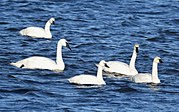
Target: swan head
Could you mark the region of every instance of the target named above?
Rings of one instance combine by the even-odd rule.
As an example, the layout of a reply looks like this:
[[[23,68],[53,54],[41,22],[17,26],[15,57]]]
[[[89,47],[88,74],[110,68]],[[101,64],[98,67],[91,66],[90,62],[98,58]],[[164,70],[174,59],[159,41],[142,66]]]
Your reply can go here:
[[[58,43],[59,44],[68,48],[71,50],[71,49],[67,40],[65,39],[60,39]]]
[[[51,24],[55,24],[55,18],[50,18],[49,23]]]
[[[154,60],[155,63],[163,63],[163,62],[160,57],[155,57]]]
[[[137,54],[139,51],[139,44],[135,44],[134,46],[134,50],[136,51]]]
[[[98,66],[105,67],[109,68],[109,67],[105,61],[103,60],[101,60],[98,65]]]

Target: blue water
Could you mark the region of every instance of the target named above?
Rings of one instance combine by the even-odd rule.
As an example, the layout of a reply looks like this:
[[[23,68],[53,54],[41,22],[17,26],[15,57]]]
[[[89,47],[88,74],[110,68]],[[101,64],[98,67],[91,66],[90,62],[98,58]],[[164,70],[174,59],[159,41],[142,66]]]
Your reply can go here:
[[[71,111],[82,112],[90,111],[101,112],[115,112],[119,111],[124,112],[138,112],[149,111],[154,112],[158,111],[163,112],[174,112],[179,111],[179,22],[179,0],[93,0],[15,0],[1,0],[0,4],[1,8],[0,19],[0,46],[1,50],[0,59],[0,111],[31,111],[46,111],[50,112],[55,111],[57,112],[62,111],[67,112]],[[158,66],[159,70],[159,77],[161,80],[161,84],[154,86],[147,84],[136,84],[125,77],[116,77],[104,76],[104,80],[108,85],[99,87],[80,87],[69,83],[67,79],[73,76],[84,73],[95,75],[97,69],[94,64],[103,59],[107,61],[112,60],[122,61],[128,63],[132,54],[133,46],[136,43],[140,44],[139,54],[137,58],[136,67],[139,72],[151,72],[153,57],[160,56],[164,62]],[[62,38],[67,39],[70,43],[72,51],[65,48],[63,50],[63,56],[66,67],[64,71],[59,73],[47,70],[36,70],[22,69],[9,65],[10,62],[14,62],[35,55],[48,57],[55,60],[56,56],[56,47],[57,41]],[[53,37],[51,40],[43,39],[33,39],[29,37],[24,37],[19,34],[20,29],[30,26],[34,26],[43,27],[47,20],[52,17],[56,19],[56,24],[51,26]]]

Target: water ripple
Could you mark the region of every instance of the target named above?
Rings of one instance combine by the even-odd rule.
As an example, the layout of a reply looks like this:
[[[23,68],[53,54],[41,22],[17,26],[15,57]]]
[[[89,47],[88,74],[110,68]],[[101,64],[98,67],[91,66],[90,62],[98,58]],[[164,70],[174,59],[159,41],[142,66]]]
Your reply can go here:
[[[179,24],[178,7],[178,0],[166,1],[157,0],[159,1],[121,0],[123,1],[99,0],[95,1],[89,0],[81,0],[77,1],[71,0],[44,0],[43,2],[39,0],[27,0],[29,1],[19,0],[13,1],[2,0],[1,4],[0,25],[1,42],[0,67],[1,65],[0,78],[0,111],[89,111],[101,111],[105,112],[118,111],[174,111],[178,110],[178,84],[178,77],[179,37],[179,32],[178,28]],[[140,48],[136,63],[136,67],[139,72],[151,72],[152,66],[152,61],[155,56],[160,56],[165,62],[159,65],[159,77],[162,83],[157,85],[145,84],[137,84],[133,82],[128,78],[123,76],[114,76],[104,75],[104,79],[107,85],[103,86],[78,86],[69,83],[67,79],[76,75],[83,74],[89,74],[96,75],[97,69],[94,64],[102,60],[116,60],[129,63],[135,42],[140,44]],[[47,57],[56,61],[56,53],[57,41],[62,38],[69,40],[72,50],[70,51],[64,47],[63,51],[63,58],[66,66],[65,70],[61,72],[45,70],[36,70],[22,69],[9,65],[10,62],[14,62],[34,55]],[[30,37],[22,36],[18,33],[22,29],[31,26],[43,27],[46,22],[50,17],[54,17],[56,24],[51,26],[53,38],[49,40],[45,39],[34,39]]]

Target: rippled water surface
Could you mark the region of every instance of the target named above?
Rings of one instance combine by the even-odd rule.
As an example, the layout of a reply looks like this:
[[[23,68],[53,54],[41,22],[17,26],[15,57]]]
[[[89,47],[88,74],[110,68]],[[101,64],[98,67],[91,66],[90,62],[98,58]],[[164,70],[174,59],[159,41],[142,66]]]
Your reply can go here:
[[[0,19],[0,45],[1,49],[0,60],[0,111],[49,111],[68,111],[94,111],[98,112],[135,111],[150,111],[154,112],[159,111],[170,111],[174,112],[179,111],[179,22],[179,0],[93,0],[28,0],[1,0],[0,4],[1,8]],[[132,54],[133,46],[136,43],[140,44],[139,54],[137,58],[136,67],[139,72],[151,72],[153,57],[160,56],[164,62],[158,66],[159,70],[159,77],[161,81],[160,85],[154,86],[147,84],[136,84],[132,82],[126,77],[112,77],[105,74],[104,79],[107,85],[98,87],[85,87],[70,84],[66,79],[79,74],[89,74],[96,75],[96,63],[103,59],[107,61],[112,60],[122,61],[128,63]],[[46,70],[37,70],[21,69],[12,66],[8,63],[17,61],[35,55],[48,57],[55,60],[56,56],[56,44],[61,37],[67,39],[70,43],[72,51],[65,48],[63,50],[63,56],[66,67],[64,72],[57,72]],[[56,19],[56,24],[51,26],[53,37],[51,40],[43,39],[33,39],[29,37],[24,37],[19,34],[20,29],[30,26],[34,26],[43,27],[47,20],[52,17]]]

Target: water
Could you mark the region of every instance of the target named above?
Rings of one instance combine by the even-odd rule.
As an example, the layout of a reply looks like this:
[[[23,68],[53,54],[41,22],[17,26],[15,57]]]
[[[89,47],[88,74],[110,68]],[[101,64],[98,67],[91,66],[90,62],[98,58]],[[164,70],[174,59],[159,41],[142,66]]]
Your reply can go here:
[[[173,0],[117,0],[113,1],[107,0],[98,0],[94,1],[88,0],[50,0],[25,0],[2,0],[0,4],[1,8],[0,19],[0,29],[1,41],[0,45],[1,49],[0,62],[1,69],[0,74],[0,111],[49,111],[47,112],[56,111],[94,111],[98,112],[135,111],[139,112],[148,111],[174,111],[179,111],[179,62],[179,0]],[[95,75],[97,69],[94,64],[103,59],[108,61],[111,60],[118,60],[128,63],[132,54],[133,46],[136,43],[140,44],[140,50],[137,58],[136,67],[139,72],[151,72],[152,61],[155,56],[160,56],[165,63],[159,65],[159,77],[161,80],[161,84],[154,86],[147,84],[135,84],[125,77],[114,77],[104,76],[104,80],[108,85],[99,87],[80,87],[69,83],[67,79],[73,76],[84,73]],[[67,39],[70,43],[72,51],[65,48],[63,50],[63,56],[66,66],[64,72],[55,72],[47,70],[36,70],[20,69],[9,65],[10,62],[14,62],[35,55],[48,57],[55,60],[56,52],[56,47],[57,41],[62,38]],[[43,27],[46,21],[53,16],[56,20],[56,24],[51,26],[51,30],[54,38],[50,40],[42,39],[33,39],[28,37],[24,37],[19,34],[20,29],[30,26],[36,26]]]

